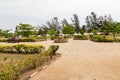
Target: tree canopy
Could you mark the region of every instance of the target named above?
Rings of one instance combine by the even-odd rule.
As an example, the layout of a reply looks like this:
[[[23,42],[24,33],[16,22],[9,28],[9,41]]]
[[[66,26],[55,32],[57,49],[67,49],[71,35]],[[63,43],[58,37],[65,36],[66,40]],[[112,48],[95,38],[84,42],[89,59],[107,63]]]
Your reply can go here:
[[[75,31],[72,25],[65,25],[67,26],[63,27],[63,33],[66,34],[74,34],[75,32]]]
[[[22,35],[28,37],[29,35],[33,35],[36,34],[36,28],[33,26],[29,24],[24,24],[20,23],[20,24],[16,26],[16,31],[15,31],[17,35]]]

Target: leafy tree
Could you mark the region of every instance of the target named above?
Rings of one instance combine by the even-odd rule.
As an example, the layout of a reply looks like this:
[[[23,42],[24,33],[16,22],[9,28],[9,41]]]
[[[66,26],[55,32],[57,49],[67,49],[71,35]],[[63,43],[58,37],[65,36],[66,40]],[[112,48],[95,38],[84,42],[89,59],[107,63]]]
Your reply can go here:
[[[63,33],[66,34],[74,34],[75,32],[75,31],[72,25],[65,25],[67,26],[63,27]]]
[[[77,14],[74,14],[73,17],[73,19],[71,19],[73,23],[74,29],[75,27],[75,31],[78,35],[80,32],[80,25],[79,18]]]
[[[49,35],[53,36],[57,35],[57,31],[54,29],[50,30],[48,32]]]
[[[11,30],[2,30],[1,28],[0,32],[0,36],[3,36],[7,38],[13,36],[13,32],[12,34]]]
[[[22,35],[28,37],[29,35],[33,35],[37,33],[36,30],[37,29],[33,26],[29,24],[24,24],[20,23],[20,24],[16,26],[15,34],[16,33],[18,35]]]
[[[106,27],[109,27],[107,31],[111,33],[112,33],[112,34],[114,38],[115,41],[116,39],[116,33],[120,33],[120,23],[116,22],[112,22],[108,23],[108,26]]]

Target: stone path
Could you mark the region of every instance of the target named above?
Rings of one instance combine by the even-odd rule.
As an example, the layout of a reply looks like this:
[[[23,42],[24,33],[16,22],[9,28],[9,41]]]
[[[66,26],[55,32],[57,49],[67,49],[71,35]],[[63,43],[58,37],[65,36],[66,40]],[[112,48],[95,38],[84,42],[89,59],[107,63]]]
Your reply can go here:
[[[32,78],[29,80],[120,80],[120,43],[97,43],[93,42],[86,40],[88,41],[79,41],[69,40],[69,43],[58,44],[60,45],[60,50],[59,48],[58,52],[61,53],[61,57],[53,63],[46,68],[46,69],[41,71]],[[46,41],[48,42],[42,42],[43,45],[48,46],[51,44],[55,44],[50,41]]]

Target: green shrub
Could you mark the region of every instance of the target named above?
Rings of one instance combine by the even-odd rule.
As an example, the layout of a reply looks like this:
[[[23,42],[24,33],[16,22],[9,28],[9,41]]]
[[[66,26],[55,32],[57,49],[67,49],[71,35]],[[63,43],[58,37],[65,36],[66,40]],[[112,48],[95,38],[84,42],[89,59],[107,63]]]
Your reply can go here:
[[[0,38],[0,42],[7,42],[7,38]]]
[[[56,51],[60,48],[59,47],[58,45],[51,45],[47,51],[46,50],[45,55],[53,57],[51,56],[55,55]]]
[[[29,54],[40,53],[44,48],[45,50],[45,47],[41,45],[34,45],[20,44],[14,44],[16,45],[12,45],[0,46],[0,52],[5,53],[18,53]]]
[[[47,36],[41,36],[37,37],[38,36],[34,37],[32,37],[36,39],[36,41],[46,41],[47,40]]]
[[[88,38],[84,35],[75,35],[74,38],[74,40],[87,40]]]
[[[19,70],[17,69],[18,68],[9,63],[5,63],[7,64],[3,64],[1,67],[0,72],[0,80],[17,80],[19,76]]]
[[[59,47],[58,45],[51,45],[50,47],[52,51],[51,51],[50,55],[55,55],[56,51],[60,48]]]
[[[22,38],[21,37],[20,42],[36,42],[36,39],[34,38]]]
[[[72,38],[72,36],[64,36],[65,40],[66,39]]]
[[[114,39],[111,39],[105,38],[104,37],[103,42],[114,42]]]
[[[54,42],[55,43],[64,43],[68,42],[68,39],[62,38],[57,38],[59,39],[55,39]]]
[[[31,55],[28,56],[23,58],[22,60],[18,61],[12,61],[12,63],[8,62],[10,63],[7,63],[0,65],[0,80],[18,80],[20,74],[21,74],[27,71],[34,69],[38,66],[42,65],[45,61],[44,59],[48,59],[48,56],[52,57],[54,54],[55,56],[55,54],[59,47],[58,45],[51,45],[48,50],[47,50],[41,54],[37,54]]]
[[[117,37],[116,42],[120,42],[120,38],[119,40]]]
[[[58,36],[51,36],[51,40],[59,39],[58,38]]]
[[[97,42],[114,42],[114,39],[105,38],[104,36],[98,35],[93,35],[92,37],[91,35],[91,40]]]

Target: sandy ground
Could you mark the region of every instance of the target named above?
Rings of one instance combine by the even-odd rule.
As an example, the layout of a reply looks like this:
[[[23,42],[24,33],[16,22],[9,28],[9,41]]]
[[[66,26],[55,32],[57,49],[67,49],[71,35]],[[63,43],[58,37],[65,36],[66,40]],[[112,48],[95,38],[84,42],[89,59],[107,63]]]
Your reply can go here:
[[[69,42],[67,43],[57,44],[60,45],[60,50],[59,48],[58,53],[61,53],[61,57],[53,63],[46,68],[45,70],[41,71],[32,78],[29,80],[120,80],[120,43],[97,43],[93,42],[86,40],[88,41],[79,41],[69,40]],[[36,44],[42,44],[48,47],[49,45],[54,44],[52,41],[49,41],[45,42],[39,42],[41,43],[36,42]],[[31,44],[33,44],[32,42]]]
[[[56,61],[47,67],[45,70],[41,71],[32,78],[29,80],[120,80],[120,43],[97,43],[93,42],[86,40],[88,41],[79,41],[69,40],[69,43],[59,44],[60,46],[60,48],[58,52],[62,54],[61,58],[60,58]],[[43,45],[47,46],[51,44],[54,44],[50,41],[46,42],[42,42]]]

